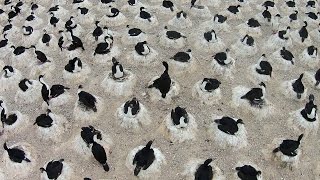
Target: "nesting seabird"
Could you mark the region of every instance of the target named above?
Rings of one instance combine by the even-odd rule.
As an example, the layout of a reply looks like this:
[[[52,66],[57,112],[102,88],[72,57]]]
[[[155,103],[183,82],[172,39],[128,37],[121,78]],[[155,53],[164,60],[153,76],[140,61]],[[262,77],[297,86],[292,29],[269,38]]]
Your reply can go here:
[[[281,88],[282,92],[285,96],[286,98],[293,99],[299,101],[301,101],[305,99],[307,94],[307,89],[304,84],[302,80],[302,79],[304,75],[303,73],[301,74],[300,74],[299,78],[291,80],[285,81],[281,84]]]
[[[101,83],[101,87],[103,87],[105,91],[106,92],[112,95],[117,96],[128,96],[132,95],[134,86],[135,86],[136,80],[136,76],[129,70],[123,68],[122,64],[115,58],[112,59],[113,64],[111,70],[112,71],[107,71],[107,72],[104,79]]]
[[[221,83],[220,81],[214,78],[204,78],[204,79],[197,82],[194,86],[192,90],[192,93],[193,97],[200,99],[201,102],[205,104],[210,105],[217,103],[218,103],[221,98],[221,91],[220,87]]]
[[[163,131],[164,136],[168,138],[172,143],[178,142],[179,143],[190,140],[195,140],[197,131],[197,124],[195,119],[193,115],[186,111],[186,108],[183,108],[179,106],[178,106],[173,109],[172,108],[171,113],[170,113],[166,116],[162,125]]]
[[[150,124],[151,123],[151,119],[148,111],[145,106],[134,97],[130,100],[127,101],[120,106],[117,110],[115,115],[117,118],[121,126],[127,128],[140,129],[140,128]]]
[[[156,148],[152,146],[153,141],[149,141],[145,146],[141,145],[131,150],[128,155],[126,159],[126,164],[127,168],[131,171],[133,175],[138,177],[141,178],[157,178],[161,173],[161,166],[167,163],[164,156],[159,149]]]
[[[173,80],[171,78],[168,71],[169,71],[167,62],[163,61],[165,62],[162,63],[165,68],[165,69],[161,76],[157,76],[153,78],[152,79],[148,84],[148,88],[150,88],[150,90],[149,90],[151,98],[153,101],[158,100],[163,100],[166,102],[170,102],[172,98],[178,95],[179,94],[180,86]]]
[[[247,133],[242,119],[233,118],[228,116],[221,116],[213,115],[212,119],[208,127],[208,133],[210,138],[216,141],[219,145],[220,146],[224,148],[230,146],[233,148],[238,149],[242,148],[246,146],[247,146],[247,137],[246,135]]]

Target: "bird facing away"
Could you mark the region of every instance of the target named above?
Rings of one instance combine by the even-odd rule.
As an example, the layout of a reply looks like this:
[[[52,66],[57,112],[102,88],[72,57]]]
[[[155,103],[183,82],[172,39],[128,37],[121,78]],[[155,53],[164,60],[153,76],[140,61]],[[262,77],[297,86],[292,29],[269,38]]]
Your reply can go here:
[[[313,122],[317,120],[317,105],[314,104],[314,96],[315,95],[311,94],[309,96],[309,102],[305,105],[304,109],[301,110],[300,113],[305,120],[311,122]]]
[[[258,180],[258,177],[261,173],[261,171],[257,171],[255,168],[250,165],[245,165],[241,167],[236,167],[238,177],[242,180]]]
[[[41,173],[46,172],[48,178],[51,179],[55,179],[55,180],[61,175],[63,168],[63,163],[64,159],[59,159],[61,160],[55,161],[53,160],[49,162],[46,166],[46,168],[41,167],[40,169]]]
[[[212,169],[212,166],[210,164],[212,161],[212,159],[206,159],[204,163],[200,165],[196,171],[194,177],[195,175],[195,180],[212,180],[213,178],[214,173]]]
[[[168,73],[168,66],[167,62],[163,61],[163,65],[165,68],[165,70],[161,76],[155,80],[154,80],[152,84],[147,87],[149,88],[153,88],[153,87],[159,90],[161,94],[162,98],[166,98],[167,93],[170,91],[171,83],[171,79]]]
[[[182,107],[178,106],[174,109],[172,109],[171,114],[171,118],[174,125],[180,127],[178,128],[182,128],[186,127],[189,121],[189,119],[187,111],[186,112],[185,108],[180,108]]]
[[[301,99],[303,92],[304,94],[305,88],[303,82],[302,84],[302,79],[304,74],[301,74],[298,79],[295,80],[292,84],[293,91],[297,94],[297,98],[300,99]]]
[[[141,170],[147,170],[151,165],[154,162],[155,158],[154,150],[151,147],[153,141],[149,141],[145,147],[137,152],[133,160],[133,165],[137,165],[136,166],[134,170],[134,175],[137,177]]]

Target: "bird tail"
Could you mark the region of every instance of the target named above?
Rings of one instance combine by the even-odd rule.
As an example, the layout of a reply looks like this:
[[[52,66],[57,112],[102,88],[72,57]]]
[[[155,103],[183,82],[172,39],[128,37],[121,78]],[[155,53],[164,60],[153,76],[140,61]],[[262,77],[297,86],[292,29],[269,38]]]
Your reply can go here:
[[[273,153],[275,153],[279,152],[280,149],[279,148],[275,148],[273,151]]]
[[[23,159],[27,162],[31,162],[31,160],[27,158]]]
[[[110,168],[109,169],[109,164],[108,166],[107,161],[104,165],[103,163],[103,167],[106,172],[108,172]]]
[[[211,159],[207,159],[204,163],[204,165],[208,166],[213,160],[210,158]]]
[[[8,148],[6,142],[5,142],[3,146],[4,149],[7,150],[8,150]]]
[[[298,138],[299,143],[300,142],[304,135],[305,134],[301,134]]]
[[[134,175],[137,176],[138,176],[139,172],[141,171],[141,167],[137,165],[134,170]]]
[[[148,142],[146,146],[146,147],[150,149],[153,142],[153,140],[152,140]]]

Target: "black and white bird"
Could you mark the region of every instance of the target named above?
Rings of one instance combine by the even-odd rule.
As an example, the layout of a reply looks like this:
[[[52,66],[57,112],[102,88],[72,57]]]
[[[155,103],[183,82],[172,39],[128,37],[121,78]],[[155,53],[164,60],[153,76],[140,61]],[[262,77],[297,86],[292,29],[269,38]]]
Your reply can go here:
[[[242,180],[260,180],[261,178],[261,171],[255,169],[253,166],[249,165],[244,165],[240,167],[236,167],[235,169],[237,172],[237,176]]]
[[[289,70],[293,68],[295,64],[295,57],[292,52],[285,47],[282,47],[282,48],[276,51],[271,55],[270,59],[274,65],[272,66],[276,69],[280,70],[285,71]]]
[[[158,25],[158,21],[156,17],[149,12],[147,11],[145,7],[140,7],[140,13],[135,16],[134,20],[136,24],[136,25],[140,25],[138,26],[144,29],[150,29],[155,26]]]
[[[309,96],[309,100],[305,105],[305,106],[294,111],[290,113],[291,117],[288,120],[288,126],[292,127],[292,128],[297,130],[302,131],[306,134],[311,133],[316,134],[318,130],[319,124],[317,112],[317,106],[314,102],[315,98],[313,94],[310,94]]]
[[[37,49],[33,44],[31,47],[32,48],[34,48],[34,53],[36,54],[36,58],[41,62],[39,63],[44,63],[51,62],[47,57],[42,51],[38,50]]]
[[[136,53],[142,56],[147,56],[150,52],[150,48],[147,43],[146,41],[142,41],[144,42],[139,42],[135,45],[135,49]]]
[[[286,139],[281,141],[280,145],[272,151],[275,156],[280,158],[281,161],[290,165],[293,165],[297,163],[301,154],[301,150],[299,148],[301,143],[302,137],[303,139],[304,134],[300,134],[297,140]]]
[[[240,98],[243,99],[247,100],[250,104],[252,106],[258,107],[261,108],[264,106],[265,102],[265,95],[266,85],[262,82],[258,85],[261,87],[257,88],[253,88]]]
[[[300,61],[306,66],[310,68],[316,67],[319,62],[318,57],[318,48],[313,45],[312,45],[310,46],[309,46],[305,49],[303,51],[299,56]]]
[[[195,97],[200,98],[200,99],[202,103],[210,105],[217,102],[221,99],[221,91],[219,87],[220,87],[221,83],[220,81],[214,78],[204,78],[203,80],[199,81],[195,84],[193,89],[192,94]]]
[[[81,133],[80,133],[82,140],[86,143],[87,147],[90,147],[93,143],[95,138],[101,140],[102,140],[102,136],[100,131],[94,128],[94,127],[90,125],[87,127],[82,127],[81,129]]]
[[[49,107],[49,101],[53,102],[52,101],[52,100],[63,96],[66,92],[66,90],[71,89],[69,88],[59,84],[55,84],[50,87],[44,80],[44,75],[40,75],[39,77],[39,81],[42,85],[41,93],[43,98],[44,102],[46,102]],[[62,104],[67,102],[60,102]],[[63,98],[62,99],[63,101]]]
[[[92,35],[95,39],[95,41],[98,41],[98,39],[102,34],[103,36],[103,30],[105,29],[99,26],[100,21],[96,21],[95,24],[96,28],[93,30]]]
[[[97,55],[102,55],[110,53],[113,46],[113,36],[105,36],[103,41],[97,44],[97,45],[94,52],[94,56]]]
[[[82,67],[82,61],[77,57],[74,58],[70,60],[69,60],[68,64],[64,67],[65,70],[71,73],[75,73],[81,71]]]
[[[147,170],[154,162],[156,158],[153,148],[151,146],[153,142],[154,141],[149,141],[146,146],[137,152],[134,157],[132,164],[135,165],[134,174],[136,176],[138,176],[141,170]]]
[[[320,89],[320,69],[316,70],[318,71],[312,72],[305,72],[304,74],[306,75],[306,79],[309,84],[314,88],[316,89]]]
[[[174,125],[180,128],[185,128],[187,125],[189,121],[189,119],[187,111],[186,112],[185,108],[180,108],[182,107],[178,106],[174,109],[172,109],[171,114],[171,119]]]
[[[291,51],[287,50],[284,46],[280,51],[280,54],[283,59],[287,61],[290,61],[292,65],[293,63],[294,65],[294,56]]]
[[[305,99],[307,90],[304,85],[302,81],[304,74],[302,74],[304,73],[300,74],[299,78],[293,80],[287,81],[285,81],[282,85],[284,95],[288,98],[292,98],[296,100],[301,100]]]
[[[189,49],[185,52],[183,51],[177,52],[173,57],[169,58],[179,62],[189,62],[191,59],[192,58],[191,53],[191,49]]]
[[[235,60],[230,54],[230,50],[228,49],[224,50],[226,51],[221,51],[213,55],[213,59],[211,62],[212,68],[215,73],[223,75],[227,77],[231,77],[232,76],[232,72],[235,66]]]
[[[306,121],[313,122],[317,120],[317,105],[314,104],[314,95],[311,94],[309,97],[309,102],[307,103],[306,104],[303,110],[300,111],[300,112],[302,116]]]
[[[5,65],[3,68],[3,72],[0,78],[0,92],[5,91],[11,90],[15,90],[18,86],[17,85],[20,81],[22,79],[22,75],[20,71],[11,66]]]
[[[127,101],[124,105],[124,113],[128,115],[129,116],[135,117],[139,112],[140,110],[140,105],[139,101],[135,98],[134,98],[131,100]]]
[[[138,44],[136,43],[147,41],[148,37],[146,33],[141,30],[141,29],[137,27],[133,27],[131,28],[128,24],[127,26],[128,30],[126,35],[124,35],[121,39],[121,41],[125,44]]]
[[[248,78],[254,82],[266,82],[270,80],[272,76],[273,70],[273,68],[271,64],[267,59],[265,54],[262,54],[260,58],[258,59],[257,63],[250,66],[249,67],[250,73],[247,75],[249,76]]]

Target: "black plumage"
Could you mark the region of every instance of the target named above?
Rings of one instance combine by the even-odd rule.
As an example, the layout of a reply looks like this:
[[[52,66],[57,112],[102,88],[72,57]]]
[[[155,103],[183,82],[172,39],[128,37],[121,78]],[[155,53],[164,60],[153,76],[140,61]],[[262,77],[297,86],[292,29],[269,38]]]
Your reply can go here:
[[[166,37],[172,40],[176,40],[180,38],[186,38],[186,36],[185,36],[179,32],[175,31],[171,31],[170,30],[166,31]],[[167,29],[167,26],[165,26],[165,29]]]
[[[26,92],[28,89],[27,83],[30,84],[32,84],[32,82],[28,79],[25,78],[21,80],[18,85],[20,89],[24,92]]]
[[[213,56],[214,58],[217,62],[219,64],[224,66],[225,65],[229,65],[224,62],[227,60],[227,52],[229,52],[229,49],[227,49],[226,52],[219,52],[217,53]]]
[[[18,118],[16,114],[11,114],[7,116],[5,114],[6,117],[1,119],[1,120],[4,127],[4,124],[11,126],[12,125],[18,120]]]
[[[225,116],[220,119],[217,119],[214,121],[217,125],[218,123],[218,129],[227,134],[231,135],[235,135],[235,133],[237,133],[239,129],[238,124],[243,124],[243,121],[240,119],[237,120],[237,121],[232,118]]]
[[[266,1],[263,3],[264,8],[265,7],[274,7],[275,6],[275,2],[273,1],[268,1],[270,0]]]
[[[252,88],[251,90],[241,97],[241,99],[245,99],[248,100],[251,105],[254,106],[261,108],[262,108],[262,106],[265,102],[264,97],[263,99],[264,95],[263,89],[265,88],[265,85],[262,81],[259,85],[261,86],[258,88]]]
[[[149,53],[147,53],[149,50],[150,53],[150,48],[148,46],[146,41],[142,41],[144,42],[138,42],[135,46],[135,50],[138,54],[142,56],[145,56]],[[148,51],[147,49],[147,52],[145,50],[145,47],[144,47],[146,44]]]
[[[241,167],[236,167],[238,177],[242,180],[258,180],[258,177],[261,173],[261,171],[257,171],[255,168],[250,165],[245,165]]]
[[[40,83],[42,84],[41,93],[42,97],[45,103],[46,101],[47,105],[49,105],[50,95],[50,87],[43,81],[43,77],[45,76],[41,75],[40,74],[39,79]]]
[[[97,100],[94,96],[87,92],[80,90],[82,91],[78,92],[79,104],[82,106],[87,110],[92,110],[93,112],[97,112],[97,108],[96,106]],[[81,87],[83,86],[79,86],[79,89],[83,88]]]
[[[317,51],[318,50],[315,46],[311,45],[313,46],[308,46],[307,49],[308,55],[312,56],[314,53],[315,51],[316,53],[315,55],[317,55]]]
[[[284,47],[280,50],[280,54],[283,59],[289,61],[293,64],[294,64],[294,60],[293,62],[294,57],[292,53]]]
[[[138,100],[135,97],[131,100],[127,101],[124,105],[124,113],[127,114],[130,107],[131,111],[132,116],[133,115],[137,115],[139,113],[140,109],[140,104]]]
[[[317,120],[316,116],[312,117],[309,117],[309,115],[313,112],[311,111],[315,110],[315,115],[317,112],[317,105],[314,104],[314,95],[311,94],[309,97],[309,102],[305,105],[304,109],[301,110],[300,113],[305,120],[309,122],[313,122]]]
[[[141,170],[147,170],[155,160],[155,156],[154,151],[151,147],[153,141],[149,141],[145,147],[137,152],[135,155],[132,163],[134,164],[132,165],[136,165],[135,169],[134,170],[134,175],[137,177]]]
[[[232,5],[227,8],[227,9],[230,13],[234,14],[238,14],[236,13],[240,12],[239,9],[240,6],[241,8],[241,5],[234,6]]]
[[[35,124],[38,125],[40,127],[47,128],[51,127],[53,124],[53,120],[50,116],[51,111],[52,110],[48,109],[46,114],[42,114],[37,117],[35,123],[34,121],[34,126]]]
[[[278,147],[273,150],[273,153],[276,153],[280,151],[283,154],[290,157],[293,157],[297,155],[297,149],[299,148],[302,137],[303,139],[303,134],[301,134],[298,138],[297,142],[296,140],[288,140],[290,139],[283,140],[279,147]]]
[[[261,25],[258,20],[254,19],[255,18],[250,18],[247,22],[247,24],[248,26],[254,28],[262,26]]]
[[[212,38],[217,39],[217,37],[215,32],[216,31],[212,29],[211,31],[208,31],[203,34],[203,36],[207,42],[209,42],[213,40],[214,39]],[[214,33],[214,37],[213,35]]]
[[[269,10],[268,11],[268,7],[266,7],[266,9],[262,12],[262,16],[266,19],[267,19],[268,22],[271,22],[271,18],[272,16]]]
[[[32,14],[30,15],[26,18],[26,21],[33,21],[35,18],[36,17]]]
[[[308,39],[309,34],[308,33],[307,27],[308,25],[306,21],[304,21],[304,25],[299,31],[299,36],[301,37],[301,41],[304,42],[307,37]]]
[[[169,8],[173,13],[174,9],[173,10],[174,5],[173,2],[169,0],[165,0],[162,2],[162,6],[166,8]]]
[[[79,8],[76,8],[80,10],[80,14],[85,15],[88,13],[89,9],[84,7],[77,7]]]
[[[22,26],[22,27],[24,30],[23,34],[26,36],[28,36],[32,34],[33,32],[33,27],[29,26]]]
[[[245,43],[245,44],[249,46],[253,46],[254,44],[254,40],[252,36],[246,35],[245,36],[241,41]]]
[[[184,117],[182,118],[184,118],[184,123],[186,123],[186,125],[189,121],[188,114],[186,110],[184,109],[186,108],[180,108],[182,107],[178,106],[176,108],[171,110],[171,118],[174,125],[180,125],[180,118]]]
[[[46,166],[46,168],[40,168],[41,173],[46,172],[48,178],[51,179],[56,179],[54,180],[58,179],[62,172],[63,168],[63,163],[64,159],[61,159],[57,161],[53,160],[49,162]]]
[[[72,41],[72,43],[68,48],[69,51],[76,50],[74,49],[81,48],[83,50],[85,50],[85,48],[84,48],[82,40],[78,37],[74,35],[72,30],[70,31],[69,31],[71,35]]]
[[[95,23],[96,27],[92,33],[92,34],[97,42],[98,38],[98,37],[102,35],[103,33],[103,32],[102,28],[98,25],[99,23],[99,21],[96,21]]]
[[[73,72],[75,69],[76,65],[81,68],[82,68],[82,61],[77,57],[74,58],[70,60],[69,61],[67,65],[65,65],[64,69],[69,72],[72,73],[73,73]]]
[[[290,1],[286,1],[286,4],[287,6],[292,8],[296,6],[295,1],[293,0],[288,0]]]
[[[297,20],[298,16],[297,18],[298,12],[299,11],[295,11],[295,12],[289,15],[290,22]]]
[[[49,46],[49,43],[51,39],[51,36],[45,32],[42,37],[41,41],[43,41],[41,42],[47,45],[45,46]]]
[[[107,162],[107,156],[105,150],[101,145],[94,141],[91,150],[94,157],[103,167],[105,171],[109,171],[109,166]]]
[[[26,156],[25,152],[23,150],[16,148],[18,147],[8,148],[6,143],[4,143],[3,148],[4,146],[4,150],[6,150],[9,156],[10,160],[16,163],[22,163],[22,161],[29,162],[31,162]]]
[[[168,66],[167,62],[163,62],[163,66],[165,67],[165,70],[161,76],[155,80],[154,80],[152,84],[147,87],[150,88],[155,88],[159,90],[161,94],[162,98],[166,98],[167,93],[170,91],[171,85],[171,79],[168,73]]]
[[[48,12],[51,12],[58,11],[59,7],[59,5],[56,5],[54,6],[50,8],[49,8]]]
[[[286,35],[288,31],[288,30],[292,29],[288,26],[286,29],[287,30],[282,30],[278,31],[278,37],[283,40],[288,40],[289,38],[288,37],[284,37],[284,35]]]
[[[27,48],[23,46],[19,46],[15,47],[16,46],[12,46],[10,47],[14,49],[13,53],[17,56],[23,54]]]
[[[69,88],[59,84],[54,84],[56,85],[52,85],[50,89],[50,96],[51,98],[55,98],[63,94],[63,92],[64,94],[66,90],[71,89]]]
[[[211,78],[204,78],[202,82],[202,83],[206,83],[204,89],[204,90],[208,92],[212,92],[216,89],[219,88],[219,87],[221,83],[219,80]]]
[[[308,17],[314,20],[317,20],[318,19],[318,15],[316,15],[320,13],[318,12],[317,14],[313,12],[309,12],[304,14],[307,14]]]
[[[106,15],[110,18],[117,17],[119,15],[120,11],[116,8],[109,6],[111,8],[110,11],[110,13],[113,15]]]
[[[227,17],[219,14],[216,14],[214,17],[214,21],[216,21],[216,20],[220,23],[224,23],[227,19]]]
[[[129,36],[138,36],[142,33],[144,32],[140,29],[138,28],[130,28],[128,31]],[[129,28],[129,25],[126,26]]]
[[[6,38],[6,34],[4,34],[3,38],[4,36],[4,39],[0,41],[0,48],[2,48],[8,45],[8,39]]]
[[[140,8],[140,13],[139,14],[140,18],[148,20],[150,23],[151,21],[151,14],[149,12],[145,11],[145,8],[143,7]]]
[[[187,52],[177,52],[173,57],[169,58],[179,62],[189,62],[191,58],[190,54],[189,54],[191,51],[191,49],[188,49]]]
[[[213,173],[212,166],[210,164],[212,161],[212,159],[206,159],[208,160],[204,160],[206,161],[198,167],[194,175],[195,176],[195,180],[211,180],[213,179],[214,171]]]
[[[93,145],[94,140],[94,136],[98,137],[97,138],[97,139],[102,140],[102,136],[100,131],[96,130],[93,126],[89,125],[88,127],[82,127],[81,130],[81,134],[80,132],[81,137],[87,145],[88,148],[92,143]]]
[[[315,74],[314,77],[316,81],[315,86],[318,86],[320,83],[320,69],[318,69]]]
[[[34,53],[36,54],[36,58],[42,63],[50,62],[52,61],[48,60],[47,56],[41,51],[36,49],[37,48],[33,45],[32,44],[31,48],[34,48]]]
[[[256,68],[256,72],[263,75],[267,75],[271,77],[272,73],[272,68],[271,64],[267,61],[262,61],[259,63],[259,67],[261,68]]]
[[[52,26],[56,27],[56,24],[61,20],[59,18],[55,17],[53,13],[51,13],[51,16],[49,21],[51,25],[54,25]]]
[[[298,79],[297,79],[292,83],[292,87],[294,92],[297,93],[297,98],[300,99],[301,99],[301,95],[304,93],[305,89],[303,82],[302,84],[302,79],[304,74],[301,74]]]

